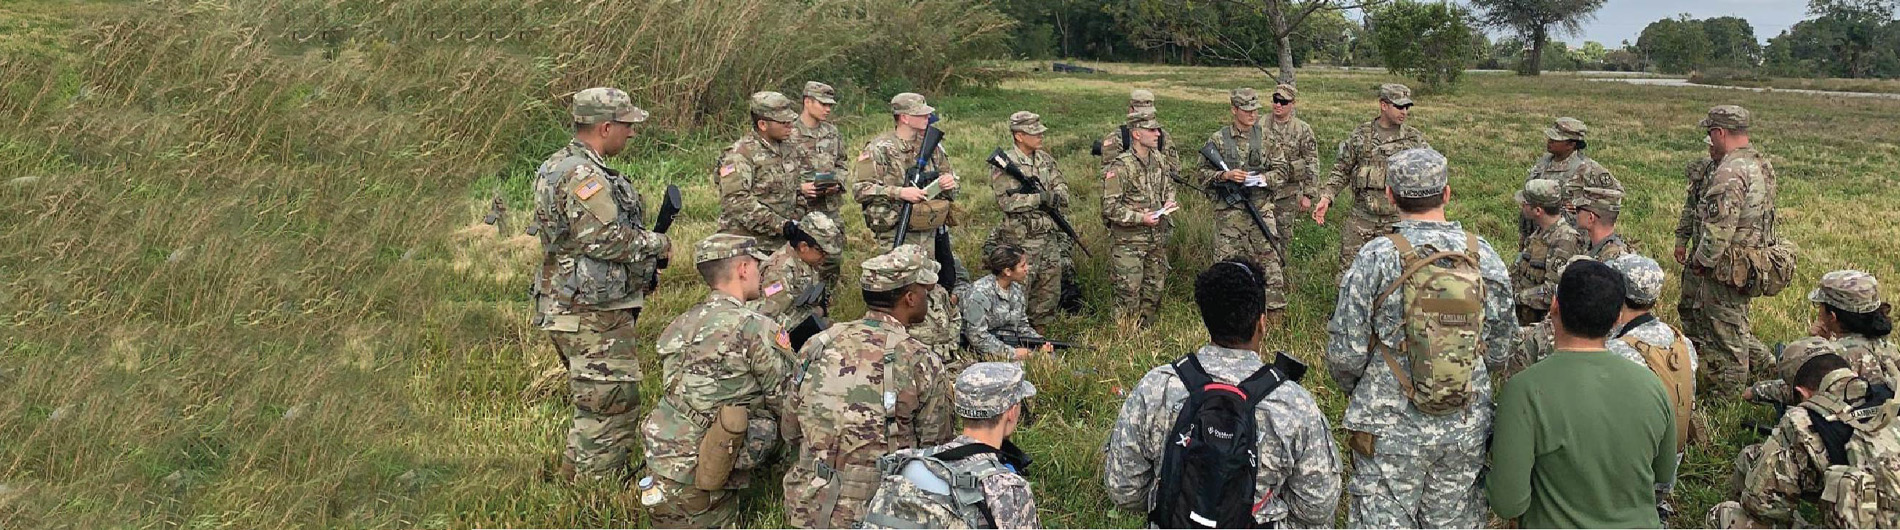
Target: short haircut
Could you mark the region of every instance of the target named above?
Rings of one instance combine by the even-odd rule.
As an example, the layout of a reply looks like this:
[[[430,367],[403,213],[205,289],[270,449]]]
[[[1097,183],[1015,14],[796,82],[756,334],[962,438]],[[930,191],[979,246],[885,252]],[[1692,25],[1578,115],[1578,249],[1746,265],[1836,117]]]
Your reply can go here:
[[[1026,252],[1021,247],[1010,244],[1000,244],[991,249],[985,256],[983,266],[990,273],[999,275],[1005,270],[1013,267],[1024,259]]]
[[[893,290],[883,291],[862,290],[862,298],[867,307],[885,310],[894,309],[897,302],[908,290],[910,286],[904,286]]]
[[[1562,206],[1535,206],[1546,215],[1558,215],[1562,210]]]
[[[963,417],[959,417],[962,427],[966,429],[989,429],[994,428],[1001,424],[1003,417],[1002,413],[988,418],[978,419]]]
[[[1798,387],[1806,388],[1812,391],[1819,390],[1822,380],[1830,373],[1838,369],[1851,368],[1850,364],[1842,357],[1836,354],[1829,353],[1818,355],[1809,359],[1802,364],[1791,383]]]
[[[1231,258],[1213,264],[1197,276],[1195,283],[1195,299],[1212,342],[1218,346],[1232,347],[1243,345],[1254,338],[1258,322],[1265,308],[1264,277],[1260,266],[1243,258]]]
[[[1585,211],[1597,216],[1604,224],[1614,225],[1619,216],[1619,212],[1615,210],[1605,211],[1599,211],[1593,208],[1578,208],[1579,215]]]
[[[572,129],[577,133],[591,131],[611,121],[611,120],[591,124],[587,123],[577,122],[572,122]]]
[[[1657,302],[1653,301],[1645,303],[1640,303],[1632,301],[1626,298],[1624,304],[1625,307],[1631,310],[1640,311],[1652,311]]]
[[[1394,204],[1402,212],[1410,214],[1419,214],[1443,207],[1445,203],[1445,196],[1442,192],[1424,197],[1404,197],[1394,193]]]
[[[702,279],[711,287],[730,280],[740,258],[750,258],[750,255],[739,255],[717,260],[700,263],[696,264],[696,268]]]
[[[1623,275],[1600,261],[1585,260],[1570,263],[1563,272],[1557,291],[1556,299],[1560,309],[1561,321],[1567,335],[1598,340],[1607,337],[1618,318],[1626,296]]]
[[[1891,306],[1883,302],[1880,307],[1873,311],[1865,313],[1855,313],[1846,311],[1830,304],[1823,304],[1836,318],[1839,322],[1843,331],[1860,335],[1870,338],[1882,338],[1892,333],[1892,325],[1888,313]]]

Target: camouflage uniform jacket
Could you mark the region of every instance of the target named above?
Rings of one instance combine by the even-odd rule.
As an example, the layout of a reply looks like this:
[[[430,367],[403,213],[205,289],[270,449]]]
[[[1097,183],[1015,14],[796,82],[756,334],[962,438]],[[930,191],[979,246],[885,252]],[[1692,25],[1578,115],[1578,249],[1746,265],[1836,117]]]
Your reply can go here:
[[[812,173],[831,172],[839,184],[849,188],[848,170],[842,150],[843,142],[839,129],[831,122],[820,122],[814,127],[807,127],[801,119],[794,122],[794,133],[785,141],[785,145],[790,147],[789,156],[793,161],[802,183]],[[797,195],[798,208],[796,218],[800,218],[808,211],[820,211],[835,219],[841,214],[844,196],[840,194],[823,196],[816,198],[806,198],[802,193]]]
[[[1619,337],[1632,337],[1636,340],[1656,348],[1667,350],[1679,339],[1687,342],[1690,371],[1695,372],[1699,366],[1699,358],[1692,341],[1682,336],[1674,329],[1660,320],[1652,319],[1626,331],[1621,323],[1611,330],[1610,337],[1606,342],[1606,346],[1611,352],[1644,366],[1648,368],[1648,362],[1638,350],[1626,343]]]
[[[1104,167],[1102,205],[1101,214],[1105,223],[1114,231],[1133,231],[1144,234],[1152,230],[1162,230],[1171,224],[1170,216],[1164,216],[1161,223],[1149,228],[1141,223],[1147,212],[1157,211],[1176,198],[1173,177],[1178,174],[1178,161],[1164,152],[1152,152],[1146,161],[1132,151],[1128,151],[1118,156]]]
[[[761,295],[759,299],[748,304],[755,310],[771,318],[786,330],[792,329],[815,312],[822,311],[822,306],[794,306],[795,300],[809,288],[821,281],[816,270],[797,257],[797,252],[788,243],[772,254],[771,258],[762,265]]]
[[[1071,201],[1072,195],[1060,172],[1055,158],[1045,150],[1039,150],[1033,155],[1024,154],[1019,148],[1011,148],[1005,155],[1028,176],[1037,178],[1045,189],[1045,193],[1017,193],[1023,184],[1001,170],[992,170],[990,183],[1000,210],[1005,218],[996,230],[1014,237],[1005,241],[1018,242],[1026,238],[1039,238],[1058,229],[1049,215],[1040,209],[1045,202],[1056,209],[1066,208]]]
[[[1030,529],[1041,528],[1030,484],[1023,476],[1013,472],[1002,472],[984,477],[979,481],[979,487],[983,494],[985,506],[994,520],[995,529]],[[949,442],[936,447],[934,453],[940,453],[968,445],[984,443],[966,435],[960,435]],[[991,453],[982,453],[967,458],[973,460],[991,460],[993,465],[1003,467],[998,456]]]
[[[930,287],[928,298],[929,307],[924,321],[910,328],[909,332],[912,337],[926,345],[939,361],[948,363],[952,361],[959,346],[963,330],[963,314],[952,300],[951,293],[940,285]]]
[[[1311,188],[1316,184],[1318,160],[1316,137],[1310,125],[1296,117],[1291,118],[1284,124],[1270,117],[1263,117],[1268,135],[1269,149],[1278,150],[1273,158],[1285,164],[1279,169],[1284,178],[1284,184],[1276,189],[1275,200],[1284,199],[1300,195],[1311,197],[1316,192]]]
[[[1685,218],[1692,216],[1689,239],[1692,243],[1688,258],[1689,266],[1705,269],[1714,267],[1731,247],[1762,247],[1773,243],[1776,189],[1774,173],[1766,157],[1750,147],[1743,147],[1726,154],[1708,174],[1698,196],[1692,199],[1694,209],[1684,211]]]
[[[801,181],[797,163],[789,154],[789,146],[781,143],[776,145],[766,140],[756,131],[751,131],[731,146],[722,155],[716,178],[721,197],[721,209],[718,221],[719,232],[755,237],[762,248],[776,248],[784,242],[782,231],[785,222],[799,218],[800,212],[796,204]]]
[[[624,176],[606,166],[601,156],[577,140],[551,155],[536,171],[533,230],[543,248],[542,266],[537,270],[533,286],[536,302],[535,324],[544,330],[577,332],[580,318],[576,313],[641,307],[656,260],[670,245],[665,235],[646,230],[643,224],[643,204],[639,194]]]
[[[1127,148],[1121,138],[1121,129],[1117,128],[1106,135],[1101,142],[1102,164],[1105,165],[1113,160],[1126,151]],[[1169,141],[1167,133],[1164,128],[1161,132],[1161,140],[1159,145],[1166,147]]]
[[[817,462],[842,474],[864,475],[874,486],[877,458],[897,450],[931,446],[952,439],[955,425],[948,377],[940,361],[905,331],[905,327],[889,314],[872,310],[861,320],[838,324],[810,338],[798,355],[804,362],[788,383],[793,388],[786,409],[795,415],[802,443],[797,466],[811,467]]]
[[[890,233],[897,228],[902,202],[898,197],[901,189],[912,186],[905,178],[907,171],[915,166],[921,147],[921,137],[908,141],[901,138],[893,131],[886,131],[868,142],[857,158],[852,173],[855,179],[850,183],[856,201],[862,206],[867,228],[878,234]],[[930,169],[943,173],[954,173],[941,145],[931,157]],[[954,199],[955,191],[947,191],[938,198]]]
[[[1618,233],[1613,233],[1600,242],[1592,242],[1586,241],[1584,252],[1594,260],[1606,262],[1632,252],[1632,246]]]
[[[1582,190],[1587,187],[1607,188],[1622,191],[1622,185],[1608,170],[1581,151],[1576,151],[1563,160],[1554,160],[1553,155],[1546,153],[1529,169],[1526,180],[1544,179],[1558,181],[1562,193],[1563,203],[1567,206],[1576,206],[1575,202],[1581,195]]]
[[[1700,209],[1700,203],[1708,182],[1709,172],[1715,168],[1715,160],[1705,157],[1686,164],[1685,171],[1686,192],[1677,227],[1674,232],[1676,246],[1686,248],[1695,234],[1698,223],[1697,213]]]
[[[1500,380],[1506,380],[1555,352],[1553,323],[1547,319],[1527,326],[1520,326],[1517,333],[1518,350],[1502,371]],[[1673,330],[1659,321],[1650,321],[1629,332],[1643,342],[1667,349],[1673,342],[1673,337],[1677,336]],[[1618,338],[1621,329],[1620,325],[1612,330],[1605,344],[1608,351],[1647,368],[1647,362],[1638,351]],[[1696,362],[1692,343],[1690,353],[1692,369]]]
[[[1026,314],[1026,299],[1021,282],[1014,283],[1006,290],[999,288],[995,275],[989,275],[971,284],[960,296],[963,316],[963,333],[971,348],[980,354],[982,361],[1004,361],[1013,360],[1013,348],[997,338],[997,333],[1009,334],[1024,338],[1042,338],[1029,323]]]
[[[1341,488],[1341,467],[1329,424],[1312,395],[1297,382],[1286,382],[1267,395],[1255,408],[1258,460],[1255,487],[1254,521],[1275,524],[1280,527],[1332,528]],[[1170,363],[1150,369],[1129,393],[1105,444],[1105,483],[1111,500],[1123,509],[1145,514],[1153,507],[1167,435],[1189,395]],[[1265,365],[1257,352],[1204,345],[1195,354],[1213,380],[1236,385]]]
[[[1554,296],[1564,265],[1574,256],[1582,253],[1583,237],[1567,222],[1557,219],[1548,226],[1539,229],[1532,234],[1528,245],[1519,255],[1513,267],[1511,282],[1517,288],[1516,303],[1542,310],[1548,309],[1550,301]]]
[[[714,290],[704,302],[679,315],[660,336],[656,347],[664,372],[663,395],[642,426],[647,448],[646,463],[654,472],[674,482],[693,484],[699,441],[722,405],[748,405],[751,419],[776,423],[784,381],[792,371],[789,342],[778,325],[765,316],[746,308],[743,301]],[[727,483],[727,489],[740,489],[748,481],[737,474]]]
[[[1791,409],[1779,422],[1769,437],[1760,447],[1760,456],[1744,475],[1740,501],[1746,511],[1755,518],[1778,527],[1787,527],[1796,521],[1796,513],[1802,499],[1819,499],[1829,466],[1825,448],[1809,414]],[[1838,369],[1825,376],[1816,395],[1828,395],[1851,405],[1862,403],[1868,383],[1848,369]],[[1880,430],[1889,447],[1900,447],[1900,430],[1890,425]],[[1822,505],[1823,527],[1850,527],[1833,519],[1833,511]]]
[[[1319,198],[1326,199],[1335,197],[1340,191],[1365,189],[1363,190],[1381,191],[1386,188],[1385,176],[1387,159],[1392,155],[1407,149],[1429,147],[1421,132],[1408,125],[1401,125],[1396,129],[1382,127],[1376,118],[1356,127],[1338,147],[1338,156],[1319,192]]]
[[[1841,351],[1842,358],[1848,362],[1854,371],[1870,383],[1879,383],[1891,385],[1900,377],[1900,354],[1889,340],[1871,338],[1856,334],[1848,334],[1831,340]],[[1751,386],[1757,400],[1773,403],[1779,403],[1792,406],[1798,403],[1798,397],[1783,379],[1776,378],[1758,382]]]
[[[1516,327],[1509,277],[1504,264],[1489,243],[1480,238],[1480,273],[1485,282],[1484,362],[1473,367],[1472,404],[1466,413],[1430,416],[1413,407],[1399,387],[1397,379],[1370,344],[1371,326],[1377,326],[1381,340],[1396,353],[1403,340],[1403,296],[1389,296],[1382,307],[1369,307],[1380,292],[1400,278],[1403,263],[1392,242],[1384,238],[1374,238],[1365,245],[1341,281],[1338,304],[1328,326],[1327,362],[1332,376],[1351,397],[1342,424],[1344,428],[1382,436],[1401,435],[1436,444],[1484,444],[1494,412],[1489,372],[1501,368],[1514,347]],[[1422,253],[1428,246],[1443,251],[1465,252],[1465,232],[1457,222],[1406,220],[1394,224],[1395,229]]]
[[[1266,187],[1245,186],[1241,188],[1246,196],[1264,216],[1270,218],[1273,206],[1274,191],[1285,185],[1285,174],[1282,169],[1287,164],[1269,140],[1265,125],[1257,121],[1252,129],[1245,131],[1236,131],[1233,125],[1227,125],[1210,135],[1207,144],[1215,147],[1230,168],[1259,174],[1265,181]],[[1205,157],[1201,157],[1200,171],[1202,186],[1212,192],[1216,183],[1224,181],[1220,176],[1221,170]],[[1244,209],[1242,205],[1231,205],[1217,197],[1209,197],[1215,210],[1231,210]]]

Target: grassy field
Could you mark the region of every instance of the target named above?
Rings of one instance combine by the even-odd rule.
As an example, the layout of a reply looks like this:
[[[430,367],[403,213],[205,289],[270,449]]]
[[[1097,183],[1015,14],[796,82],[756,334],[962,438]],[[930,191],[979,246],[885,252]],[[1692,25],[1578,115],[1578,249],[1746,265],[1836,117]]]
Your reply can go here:
[[[549,478],[569,414],[561,399],[524,398],[521,391],[555,361],[545,337],[529,327],[526,286],[536,247],[521,231],[529,170],[565,139],[551,77],[563,60],[498,46],[396,48],[256,34],[215,3],[187,4],[136,21],[111,17],[123,6],[27,1],[0,9],[0,212],[0,464],[0,528],[643,526],[641,510],[611,487],[573,487]],[[1900,199],[1890,168],[1900,165],[1900,149],[1886,133],[1900,103],[1591,83],[1568,78],[1474,75],[1454,94],[1421,94],[1411,122],[1453,161],[1453,216],[1508,251],[1516,208],[1510,197],[1543,145],[1539,131],[1558,115],[1579,117],[1592,127],[1592,153],[1629,188],[1623,231],[1653,256],[1666,253],[1683,194],[1682,166],[1704,150],[1694,123],[1711,104],[1740,103],[1756,112],[1755,142],[1774,158],[1780,179],[1782,232],[1803,247],[1800,288],[1756,303],[1756,333],[1769,342],[1796,339],[1812,311],[1800,294],[1826,270],[1851,267],[1898,279],[1900,228],[1882,218]],[[1153,328],[1117,325],[1104,315],[1111,299],[1101,261],[1080,264],[1091,313],[1056,322],[1050,334],[1099,346],[1029,365],[1041,393],[1038,424],[1019,433],[1018,442],[1038,457],[1033,482],[1048,526],[1136,527],[1140,515],[1113,511],[1100,486],[1100,447],[1126,388],[1150,367],[1196,348],[1205,338],[1189,296],[1191,276],[1213,259],[1206,202],[1186,195],[1167,304]],[[1096,167],[1086,148],[1118,123],[1129,88],[1155,90],[1162,118],[1181,144],[1197,143],[1226,119],[1226,89],[1268,84],[1252,70],[1112,65],[1113,75],[1067,76],[1026,72],[992,87],[932,95],[976,220],[957,228],[958,251],[969,260],[997,216],[979,157],[1008,141],[1004,119],[1015,110],[1038,111],[1051,129],[1047,144],[1081,198],[1071,215],[1097,256],[1105,252]],[[669,182],[686,188],[689,204],[674,238],[687,243],[711,233],[718,203],[707,178],[719,150],[741,131],[732,119],[697,130],[651,130],[615,162],[650,196]],[[1266,342],[1318,366],[1333,298],[1337,232],[1307,223],[1293,229],[1291,324]],[[1722,493],[1735,451],[1756,437],[1741,424],[1767,412],[1738,403],[1710,403],[1713,440],[1690,449],[1673,525],[1693,526]],[[1348,129],[1373,115],[1372,86],[1395,79],[1373,72],[1303,72],[1301,114],[1319,134],[1325,165]],[[669,271],[638,328],[649,338],[706,292],[685,268]],[[881,95],[845,101],[836,114],[853,146],[888,126]],[[744,526],[771,527],[783,522],[775,480],[743,495]],[[1345,399],[1318,369],[1305,382],[1336,421]],[[498,185],[515,206],[501,233],[479,221]],[[849,276],[875,246],[851,206]],[[599,85],[643,82],[629,65],[598,80]],[[838,314],[849,319],[863,310],[855,294],[843,293]]]
[[[1692,78],[1693,82],[1724,85],[1779,89],[1796,89],[1832,91],[1900,94],[1900,80],[1889,79],[1803,78],[1739,78],[1712,77],[1708,78]]]

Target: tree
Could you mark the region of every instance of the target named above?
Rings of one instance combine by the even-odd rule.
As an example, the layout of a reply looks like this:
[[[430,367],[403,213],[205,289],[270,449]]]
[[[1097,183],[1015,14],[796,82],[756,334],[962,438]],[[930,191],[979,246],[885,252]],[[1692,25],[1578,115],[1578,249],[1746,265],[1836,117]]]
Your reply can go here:
[[[1536,75],[1541,73],[1544,50],[1553,33],[1561,35],[1576,35],[1581,31],[1583,23],[1593,19],[1595,11],[1603,6],[1607,0],[1472,0],[1471,4],[1484,13],[1479,20],[1483,25],[1513,31],[1529,43],[1531,48],[1528,61],[1519,68],[1520,75]]]
[[[1295,52],[1294,37],[1319,13],[1364,8],[1381,4],[1386,0],[1129,0],[1105,4],[1103,9],[1112,12],[1138,44],[1146,47],[1177,46],[1191,48],[1218,59],[1252,66],[1284,83],[1294,83]],[[1269,52],[1277,59],[1277,76],[1264,58]]]
[[[1710,44],[1710,64],[1738,68],[1752,68],[1760,63],[1761,49],[1750,24],[1745,19],[1729,16],[1706,19],[1700,22]]]
[[[1844,71],[1844,77],[1869,77],[1873,66],[1883,53],[1891,54],[1896,43],[1889,36],[1895,10],[1894,0],[1809,0],[1808,11],[1815,18],[1823,45],[1831,50]]]
[[[1701,25],[1685,13],[1674,19],[1663,19],[1652,23],[1645,27],[1637,42],[1646,62],[1656,66],[1658,70],[1670,73],[1684,73],[1706,66],[1710,54],[1711,44]]]
[[[1388,71],[1421,81],[1427,89],[1446,88],[1456,83],[1465,68],[1471,65],[1477,54],[1474,43],[1470,13],[1461,7],[1447,3],[1421,3],[1408,0],[1398,0],[1370,14],[1374,42]]]

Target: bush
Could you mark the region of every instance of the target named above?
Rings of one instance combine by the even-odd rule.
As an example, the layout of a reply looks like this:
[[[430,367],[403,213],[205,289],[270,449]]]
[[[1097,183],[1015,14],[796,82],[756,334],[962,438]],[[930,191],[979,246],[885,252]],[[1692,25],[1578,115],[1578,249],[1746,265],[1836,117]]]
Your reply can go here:
[[[1376,11],[1373,16],[1373,39],[1388,71],[1417,80],[1428,90],[1447,88],[1456,83],[1463,71],[1474,63],[1478,51],[1474,45],[1474,32],[1468,11],[1462,7],[1441,3],[1421,3],[1408,0],[1401,0]]]

